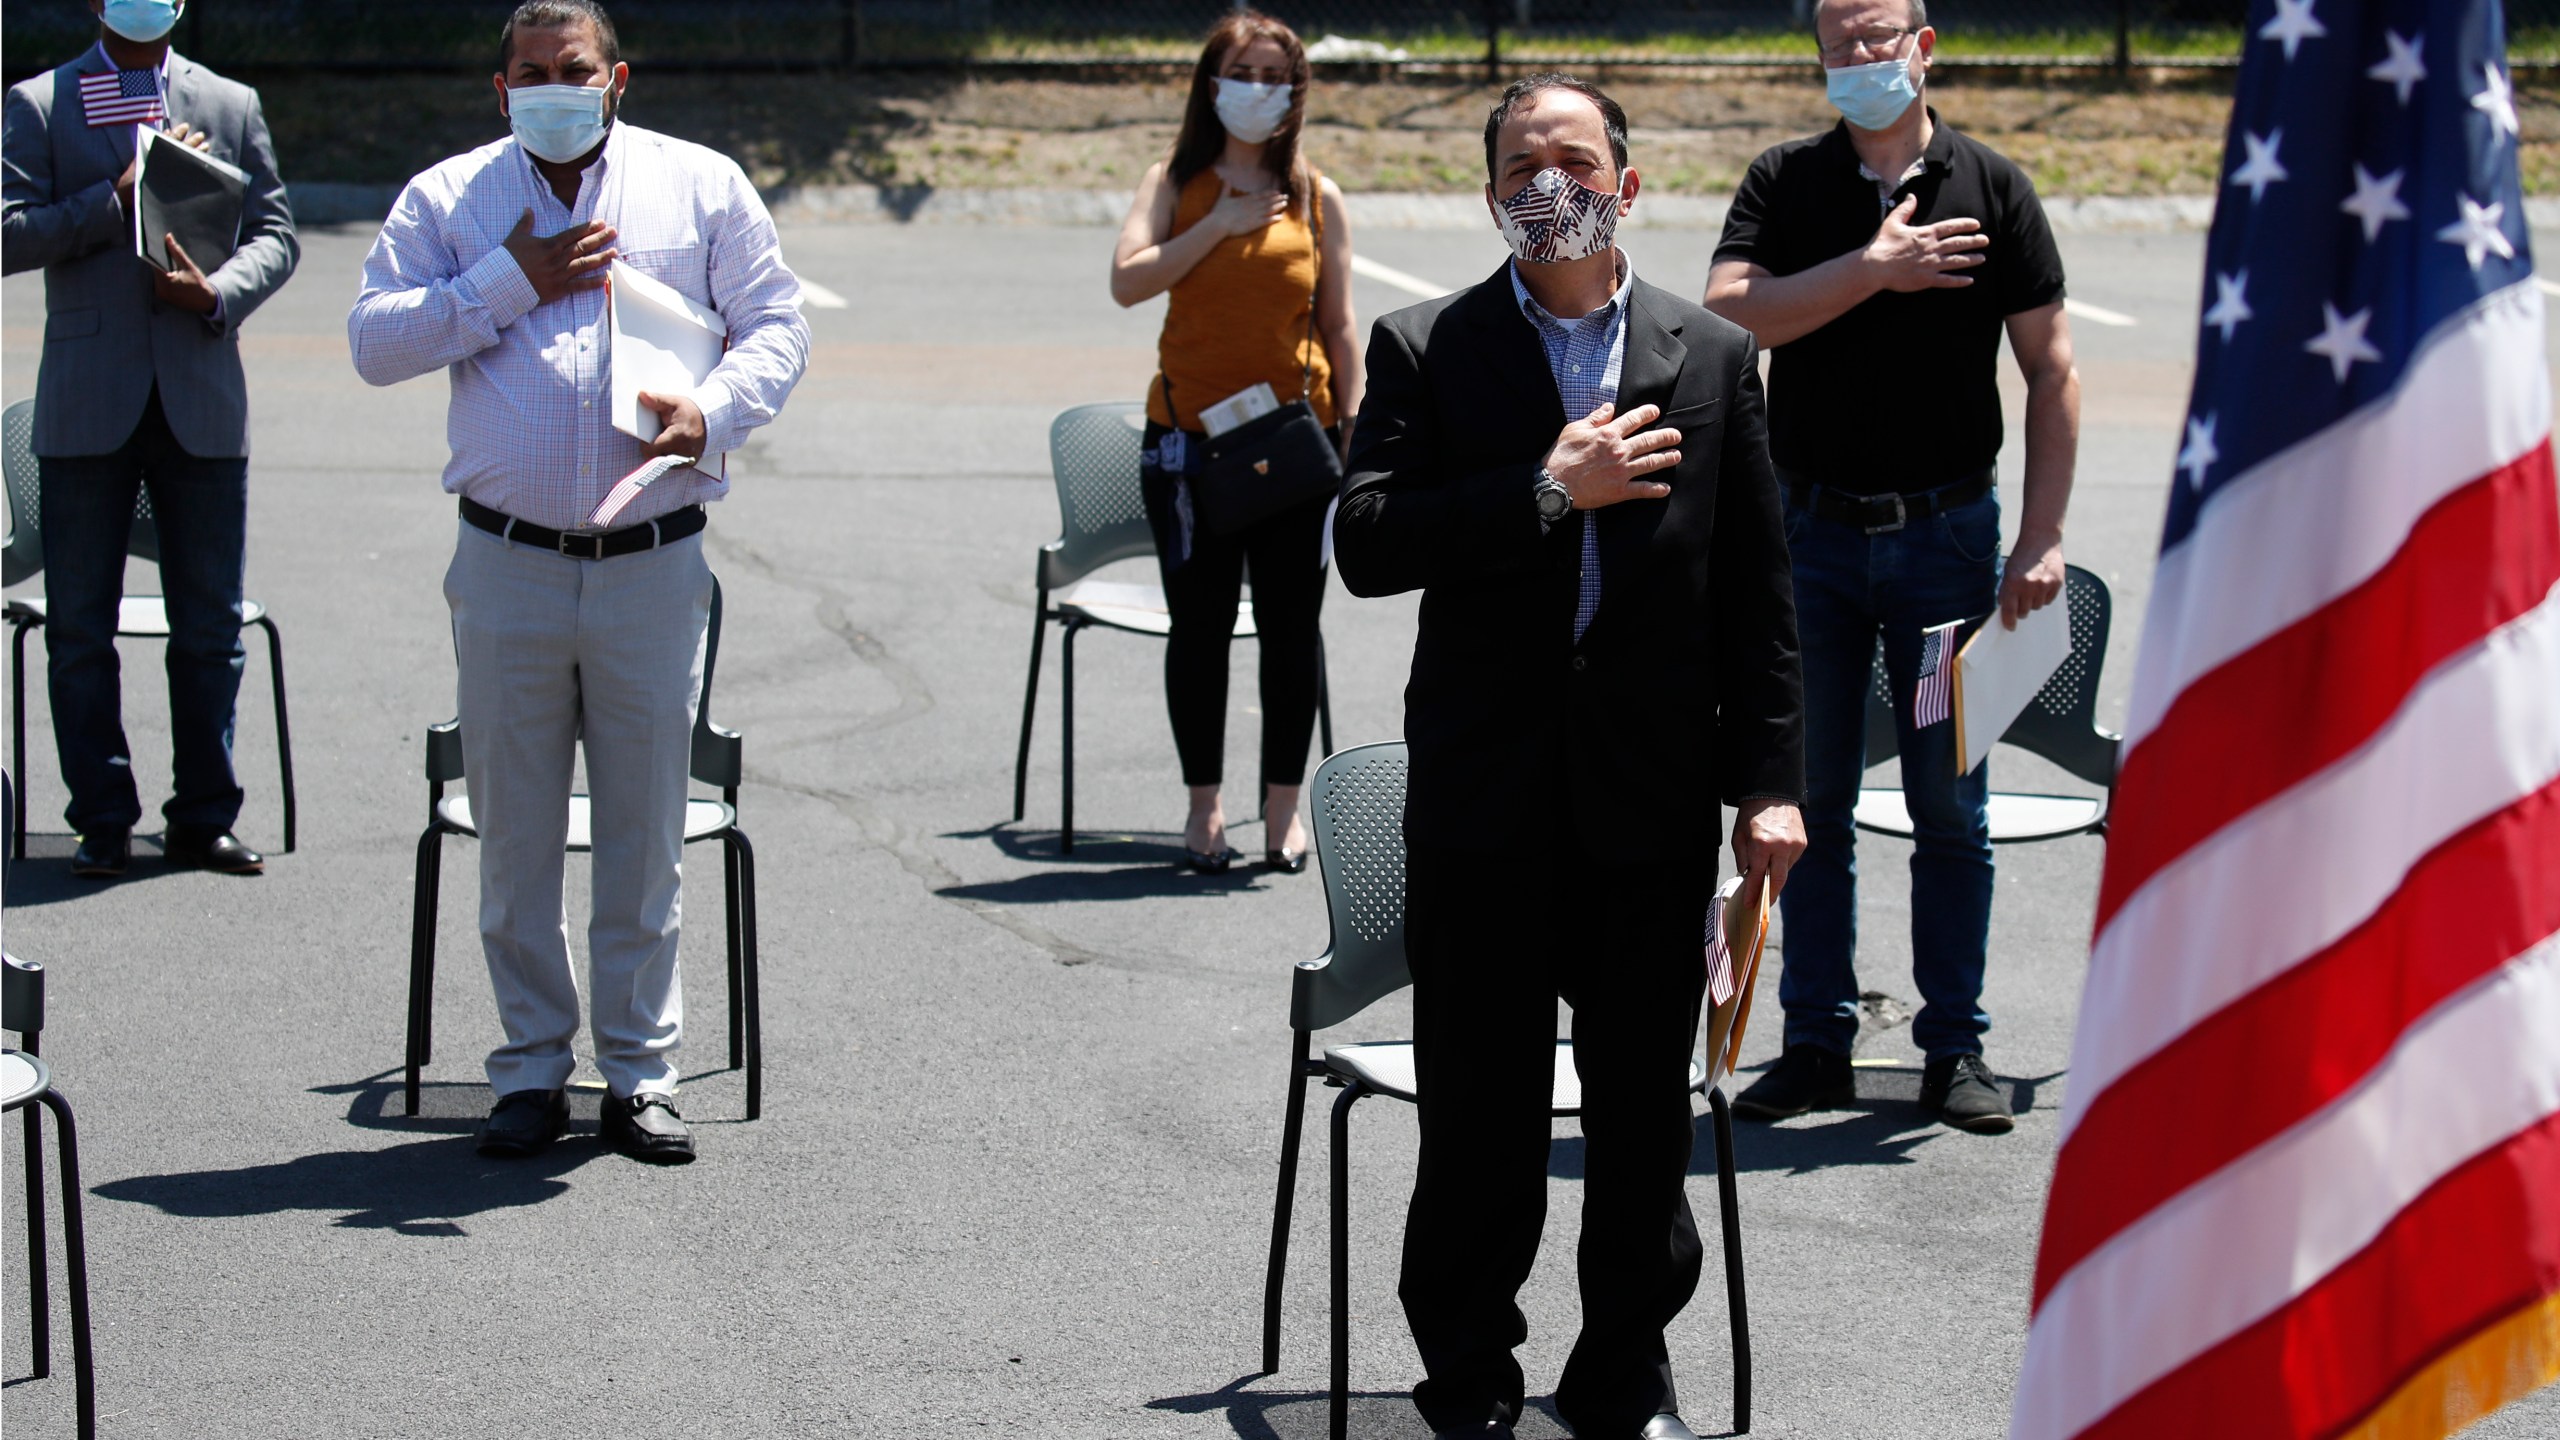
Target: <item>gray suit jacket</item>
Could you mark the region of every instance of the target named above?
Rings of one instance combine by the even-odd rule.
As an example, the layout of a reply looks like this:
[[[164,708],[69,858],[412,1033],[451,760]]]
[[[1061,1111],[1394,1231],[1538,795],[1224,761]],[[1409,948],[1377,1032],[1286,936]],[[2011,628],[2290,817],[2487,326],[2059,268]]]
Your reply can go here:
[[[221,295],[221,324],[157,301],[150,268],[134,254],[131,226],[113,190],[129,158],[116,127],[88,127],[79,91],[80,77],[112,69],[94,46],[78,59],[9,89],[0,136],[0,271],[45,270],[47,309],[33,436],[37,454],[63,457],[106,454],[123,445],[138,424],[155,380],[169,427],[184,450],[204,458],[247,455],[247,403],[237,338],[239,325],[288,279],[299,258],[298,240],[256,92],[171,52],[168,62],[171,117],[208,132],[211,153],[245,170],[251,178],[238,249],[209,279]]]

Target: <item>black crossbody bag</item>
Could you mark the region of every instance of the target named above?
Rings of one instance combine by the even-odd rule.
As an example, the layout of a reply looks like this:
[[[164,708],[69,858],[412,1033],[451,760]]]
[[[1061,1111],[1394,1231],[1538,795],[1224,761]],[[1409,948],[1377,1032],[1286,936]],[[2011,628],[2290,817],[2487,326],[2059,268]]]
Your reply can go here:
[[[1202,471],[1191,479],[1193,512],[1213,534],[1228,536],[1282,511],[1340,491],[1343,475],[1340,453],[1310,407],[1316,290],[1311,286],[1300,398],[1204,442]],[[1310,184],[1309,195],[1318,287],[1322,272],[1321,185]],[[1162,376],[1168,416],[1175,416],[1169,377]]]

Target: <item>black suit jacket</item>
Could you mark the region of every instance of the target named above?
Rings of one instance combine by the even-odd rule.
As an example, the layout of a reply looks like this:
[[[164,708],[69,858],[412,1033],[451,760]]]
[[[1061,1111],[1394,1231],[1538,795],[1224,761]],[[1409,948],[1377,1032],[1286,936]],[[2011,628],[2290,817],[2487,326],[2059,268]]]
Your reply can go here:
[[[1629,297],[1618,413],[1652,402],[1684,436],[1668,499],[1627,501],[1595,511],[1603,596],[1582,641],[1574,641],[1581,517],[1541,530],[1532,495],[1536,469],[1567,419],[1537,332],[1518,307],[1507,265],[1479,286],[1378,320],[1368,354],[1368,382],[1335,531],[1338,571],[1354,595],[1424,592],[1405,713],[1410,760],[1405,832],[1412,843],[1491,848],[1511,843],[1519,826],[1570,826],[1590,853],[1643,865],[1714,865],[1721,834],[1714,806],[1761,794],[1800,802],[1803,786],[1802,680],[1782,507],[1768,451],[1756,345],[1748,332],[1638,278]]]

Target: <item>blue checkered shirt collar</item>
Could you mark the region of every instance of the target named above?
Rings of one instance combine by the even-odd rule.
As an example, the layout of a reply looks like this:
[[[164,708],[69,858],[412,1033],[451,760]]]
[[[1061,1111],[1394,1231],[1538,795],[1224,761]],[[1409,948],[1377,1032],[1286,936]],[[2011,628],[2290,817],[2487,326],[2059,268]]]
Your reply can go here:
[[[1515,260],[1508,272],[1521,313],[1537,330],[1562,402],[1563,417],[1567,422],[1582,419],[1603,404],[1615,404],[1624,363],[1626,300],[1633,272],[1622,250],[1615,254],[1618,284],[1607,304],[1568,326],[1541,306],[1527,290]],[[1578,645],[1595,615],[1603,591],[1595,525],[1589,511],[1581,512],[1580,565],[1573,635]]]

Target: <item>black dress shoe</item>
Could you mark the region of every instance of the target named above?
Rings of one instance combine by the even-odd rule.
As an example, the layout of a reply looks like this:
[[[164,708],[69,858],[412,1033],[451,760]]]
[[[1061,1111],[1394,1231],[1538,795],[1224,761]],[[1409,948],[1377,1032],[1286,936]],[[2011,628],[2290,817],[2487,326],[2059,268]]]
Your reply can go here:
[[[524,1159],[541,1153],[566,1130],[569,1109],[563,1089],[529,1089],[509,1093],[499,1099],[480,1129],[477,1149],[482,1156]]]
[[[1433,1440],[1515,1440],[1515,1427],[1510,1423],[1495,1417],[1482,1423],[1435,1430]]]
[[[1699,1440],[1695,1433],[1678,1415],[1666,1412],[1658,1415],[1648,1422],[1639,1433],[1640,1440]]]
[[[71,872],[74,876],[90,878],[116,878],[126,874],[130,857],[130,830],[121,828],[100,830],[83,835],[71,861]]]
[[[244,875],[263,873],[264,859],[227,830],[213,833],[209,836],[173,831],[164,838],[165,855],[173,867],[203,869],[226,874]]]
[[[1308,863],[1308,856],[1305,852],[1292,853],[1278,849],[1267,850],[1264,862],[1266,868],[1274,872],[1293,875],[1303,873]]]
[[[1788,1046],[1776,1064],[1733,1099],[1732,1112],[1746,1119],[1771,1120],[1787,1118],[1816,1110],[1829,1110],[1850,1106],[1855,1100],[1854,1072],[1849,1055],[1806,1042]]]
[[[669,1095],[646,1092],[629,1098],[608,1095],[601,1109],[601,1133],[607,1146],[645,1163],[668,1165],[688,1164],[695,1159],[694,1143],[688,1127],[684,1124]]]
[[[1205,852],[1185,848],[1185,867],[1196,873],[1206,875],[1218,875],[1228,873],[1236,853],[1223,848],[1216,852]]]

